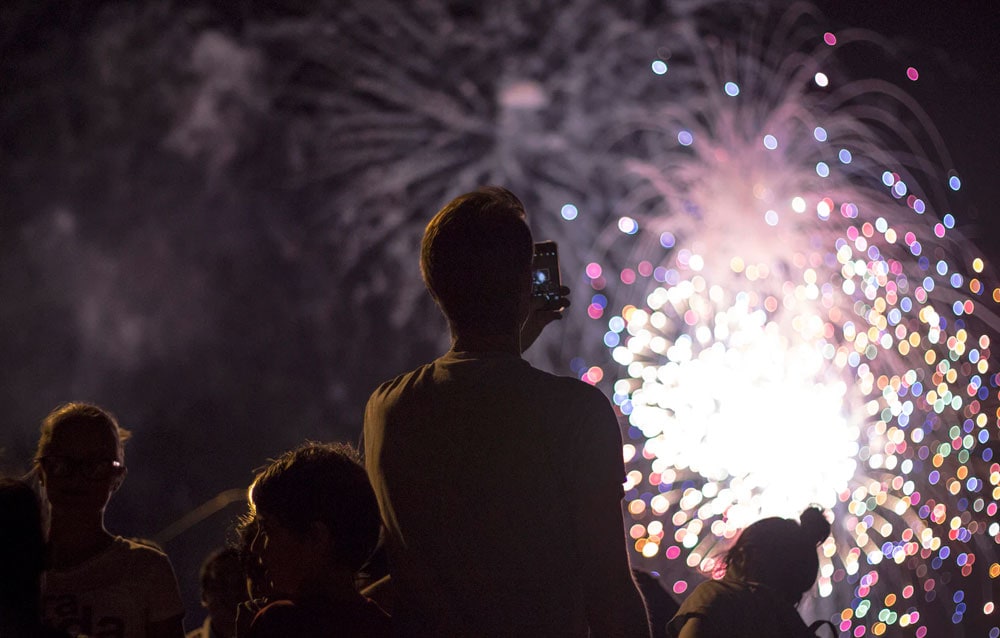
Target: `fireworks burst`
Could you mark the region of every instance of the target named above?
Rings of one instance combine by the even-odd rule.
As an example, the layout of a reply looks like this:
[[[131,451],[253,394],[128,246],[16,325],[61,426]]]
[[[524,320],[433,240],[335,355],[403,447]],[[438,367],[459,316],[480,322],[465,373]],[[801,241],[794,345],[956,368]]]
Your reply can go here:
[[[455,194],[488,182],[501,183],[524,195],[537,236],[560,240],[564,275],[589,285],[588,324],[564,321],[563,349],[551,361],[574,355],[573,368],[584,380],[609,388],[626,424],[627,498],[637,563],[659,569],[679,595],[700,570],[710,570],[739,529],[766,515],[794,516],[810,503],[822,504],[835,516],[833,539],[824,544],[816,607],[853,636],[902,632],[922,637],[946,620],[988,624],[999,566],[991,558],[1000,535],[996,519],[1000,467],[994,462],[996,379],[991,363],[991,328],[999,325],[988,305],[985,265],[955,233],[948,197],[961,186],[945,150],[922,108],[894,83],[876,80],[850,81],[838,70],[837,55],[862,34],[822,32],[816,12],[799,4],[777,17],[753,4],[675,3],[672,14],[651,11],[643,4],[580,1],[561,8],[526,1],[457,10],[442,3],[351,2],[324,19],[279,21],[257,28],[256,41],[282,54],[275,74],[284,84],[277,94],[291,114],[285,137],[296,190],[322,192],[328,213],[308,241],[336,241],[344,265],[376,262],[406,271],[428,210]],[[414,323],[419,290],[392,303],[400,323]]]
[[[832,32],[803,39],[804,48],[789,50],[787,34],[800,16],[787,13],[770,42],[785,53],[778,54],[754,34],[710,48],[696,24],[684,24],[686,55],[679,60],[651,60],[650,71],[693,92],[695,99],[671,102],[656,112],[649,155],[626,161],[638,181],[585,272],[594,291],[588,313],[606,329],[602,339],[617,366],[580,367],[581,378],[597,383],[615,369],[614,400],[628,420],[626,489],[636,551],[675,577],[674,592],[685,592],[687,580],[671,561],[712,572],[720,552],[744,526],[764,516],[794,517],[810,502],[832,509],[836,518],[834,538],[824,545],[818,593],[845,605],[835,616],[842,630],[856,636],[908,630],[926,636],[926,610],[937,601],[958,625],[968,613],[993,613],[990,590],[975,589],[998,569],[988,563],[997,539],[997,493],[986,484],[997,485],[997,464],[991,464],[996,425],[985,406],[996,398],[987,327],[997,322],[983,302],[982,263],[961,239],[954,240],[943,187],[961,188],[957,175],[937,175],[934,160],[948,162],[939,144],[932,154],[893,118],[927,121],[920,107],[893,86],[872,81],[838,86],[831,54],[843,45]]]

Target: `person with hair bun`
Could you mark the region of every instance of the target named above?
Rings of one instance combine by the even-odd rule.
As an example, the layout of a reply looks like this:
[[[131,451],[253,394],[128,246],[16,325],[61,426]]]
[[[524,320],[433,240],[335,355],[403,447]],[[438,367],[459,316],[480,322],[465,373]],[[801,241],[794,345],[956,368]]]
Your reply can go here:
[[[722,563],[723,577],[700,584],[682,604],[679,610],[667,626],[667,635],[676,638],[800,638],[815,636],[813,627],[807,627],[795,609],[804,594],[816,581],[819,564],[817,548],[829,536],[831,527],[822,510],[811,506],[801,514],[799,522],[775,517],[760,520],[747,527],[728,551]]]

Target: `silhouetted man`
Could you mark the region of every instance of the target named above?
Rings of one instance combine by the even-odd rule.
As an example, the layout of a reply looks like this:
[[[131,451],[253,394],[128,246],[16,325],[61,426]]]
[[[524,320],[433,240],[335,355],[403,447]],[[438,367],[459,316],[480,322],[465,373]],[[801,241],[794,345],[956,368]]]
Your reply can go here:
[[[443,208],[428,225],[421,246],[421,271],[426,285],[450,324],[453,348],[443,357],[382,385],[370,397],[365,416],[366,465],[384,516],[395,595],[394,617],[398,631],[407,636],[587,636],[649,636],[644,607],[630,574],[621,509],[623,470],[619,426],[607,399],[596,389],[577,380],[540,372],[521,358],[522,347],[560,312],[542,310],[531,302],[532,239],[521,202],[505,188],[489,187],[458,197]]]

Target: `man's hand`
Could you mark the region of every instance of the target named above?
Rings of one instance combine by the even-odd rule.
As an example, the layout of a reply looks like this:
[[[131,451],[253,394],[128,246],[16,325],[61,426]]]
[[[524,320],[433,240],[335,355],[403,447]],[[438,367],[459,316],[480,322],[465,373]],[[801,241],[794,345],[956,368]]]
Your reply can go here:
[[[544,309],[544,301],[539,298],[532,297],[529,313],[520,331],[520,347],[522,353],[530,347],[549,323],[562,319],[564,310],[572,304],[569,299],[570,289],[565,286],[561,286],[559,292],[560,305],[558,309]]]

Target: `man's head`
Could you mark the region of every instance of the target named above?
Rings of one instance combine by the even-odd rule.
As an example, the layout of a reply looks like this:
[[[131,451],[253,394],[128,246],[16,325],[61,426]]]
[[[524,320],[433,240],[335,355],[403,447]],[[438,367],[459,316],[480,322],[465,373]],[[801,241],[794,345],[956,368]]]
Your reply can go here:
[[[438,212],[426,228],[421,247],[421,270],[425,283],[455,332],[464,332],[485,335],[516,334],[527,315],[531,285],[532,237],[526,222],[523,204],[509,191],[501,187],[489,186],[457,197]]]
[[[284,595],[297,595],[331,567],[353,573],[358,571],[374,550],[380,534],[381,518],[374,492],[354,450],[347,445],[310,443],[284,454],[259,473],[250,487],[249,499],[256,535],[250,549],[259,556],[275,591]]]

